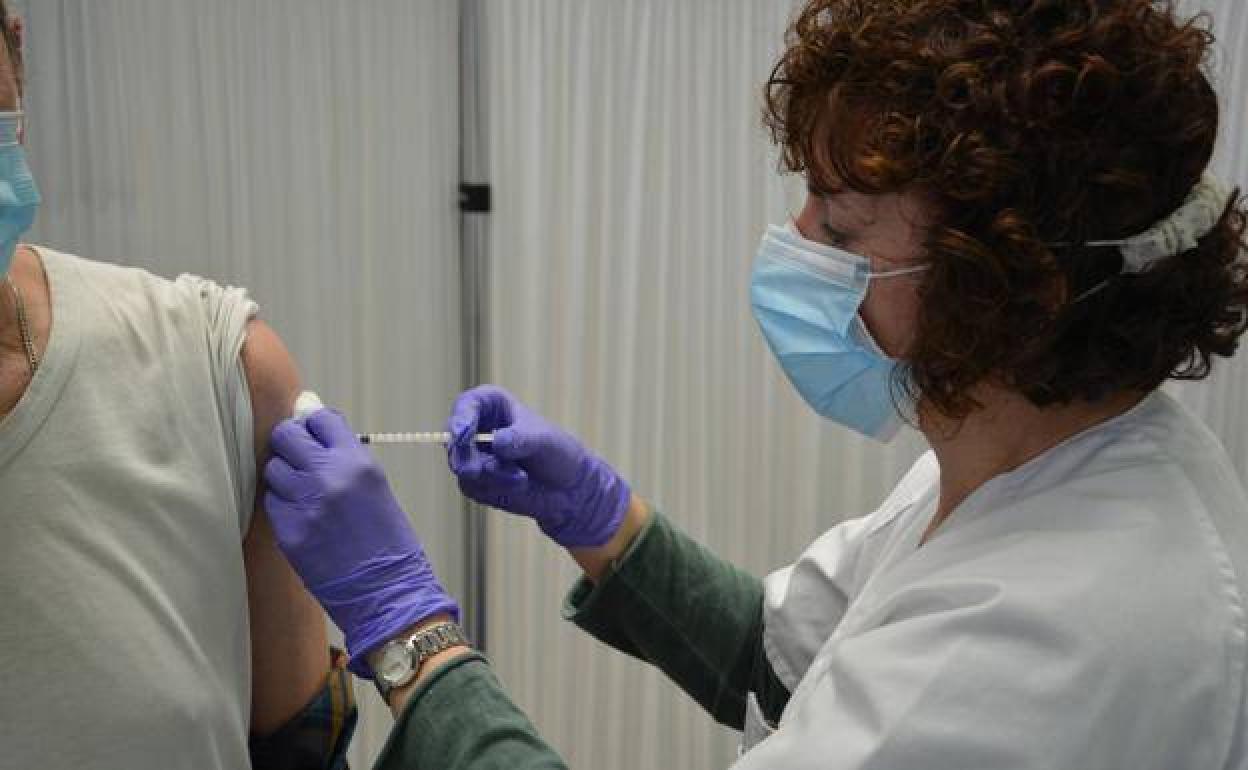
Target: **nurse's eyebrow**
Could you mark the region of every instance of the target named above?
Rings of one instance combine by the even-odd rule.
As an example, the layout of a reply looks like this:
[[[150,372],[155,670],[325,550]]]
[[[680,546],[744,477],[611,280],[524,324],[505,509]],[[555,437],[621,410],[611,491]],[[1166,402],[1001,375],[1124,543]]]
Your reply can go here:
[[[834,201],[846,191],[844,187],[829,189],[811,179],[807,179],[807,189],[809,193],[827,202]],[[852,224],[857,227],[867,227],[874,223],[878,217],[875,211],[865,212],[851,209],[845,206],[839,206],[840,210],[857,221]]]

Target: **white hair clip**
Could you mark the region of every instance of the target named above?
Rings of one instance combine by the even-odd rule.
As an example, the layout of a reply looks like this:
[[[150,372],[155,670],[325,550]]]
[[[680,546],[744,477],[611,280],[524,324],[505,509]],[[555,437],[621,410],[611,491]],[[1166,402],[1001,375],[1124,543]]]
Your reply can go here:
[[[1087,246],[1118,246],[1124,260],[1123,273],[1141,273],[1157,261],[1196,248],[1199,240],[1211,232],[1221,218],[1230,199],[1231,190],[1207,171],[1193,188],[1182,205],[1172,214],[1142,233],[1125,239],[1115,240],[1089,241]]]

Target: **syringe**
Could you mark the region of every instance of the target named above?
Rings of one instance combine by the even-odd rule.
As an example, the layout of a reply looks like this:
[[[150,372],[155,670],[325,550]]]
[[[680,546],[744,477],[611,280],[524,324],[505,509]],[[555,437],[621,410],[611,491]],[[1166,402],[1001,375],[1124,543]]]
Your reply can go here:
[[[359,440],[365,444],[411,444],[446,445],[450,443],[452,437],[449,432],[408,432],[404,433],[371,433],[359,434]],[[475,435],[474,441],[478,443],[491,443],[494,439],[493,434],[484,433]]]
[[[403,444],[446,445],[450,443],[452,435],[448,432],[403,432],[399,433],[368,433],[358,434],[359,440],[365,444]],[[323,403],[314,392],[304,391],[298,398],[293,408],[293,417],[299,419],[323,407]],[[494,438],[492,433],[480,433],[473,438],[476,443],[491,443]]]

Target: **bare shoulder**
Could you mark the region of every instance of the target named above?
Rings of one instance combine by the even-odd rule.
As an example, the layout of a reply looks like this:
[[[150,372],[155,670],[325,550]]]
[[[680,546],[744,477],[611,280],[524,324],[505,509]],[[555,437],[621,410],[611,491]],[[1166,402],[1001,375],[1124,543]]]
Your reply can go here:
[[[257,462],[262,464],[267,457],[269,436],[275,424],[289,416],[300,389],[300,378],[294,359],[280,338],[268,324],[260,320],[252,320],[248,325],[246,338],[242,350],[242,361],[249,385],[252,404]]]

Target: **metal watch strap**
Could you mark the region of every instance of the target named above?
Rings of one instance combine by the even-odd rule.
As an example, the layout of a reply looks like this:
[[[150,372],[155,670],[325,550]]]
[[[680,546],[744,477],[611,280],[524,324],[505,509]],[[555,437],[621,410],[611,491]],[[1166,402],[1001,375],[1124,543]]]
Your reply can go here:
[[[448,621],[430,626],[413,634],[403,641],[411,658],[411,671],[414,676],[428,659],[439,653],[456,646],[469,644],[467,638],[461,627],[456,623]],[[388,700],[388,695],[393,688],[375,677],[374,682],[383,700]]]

